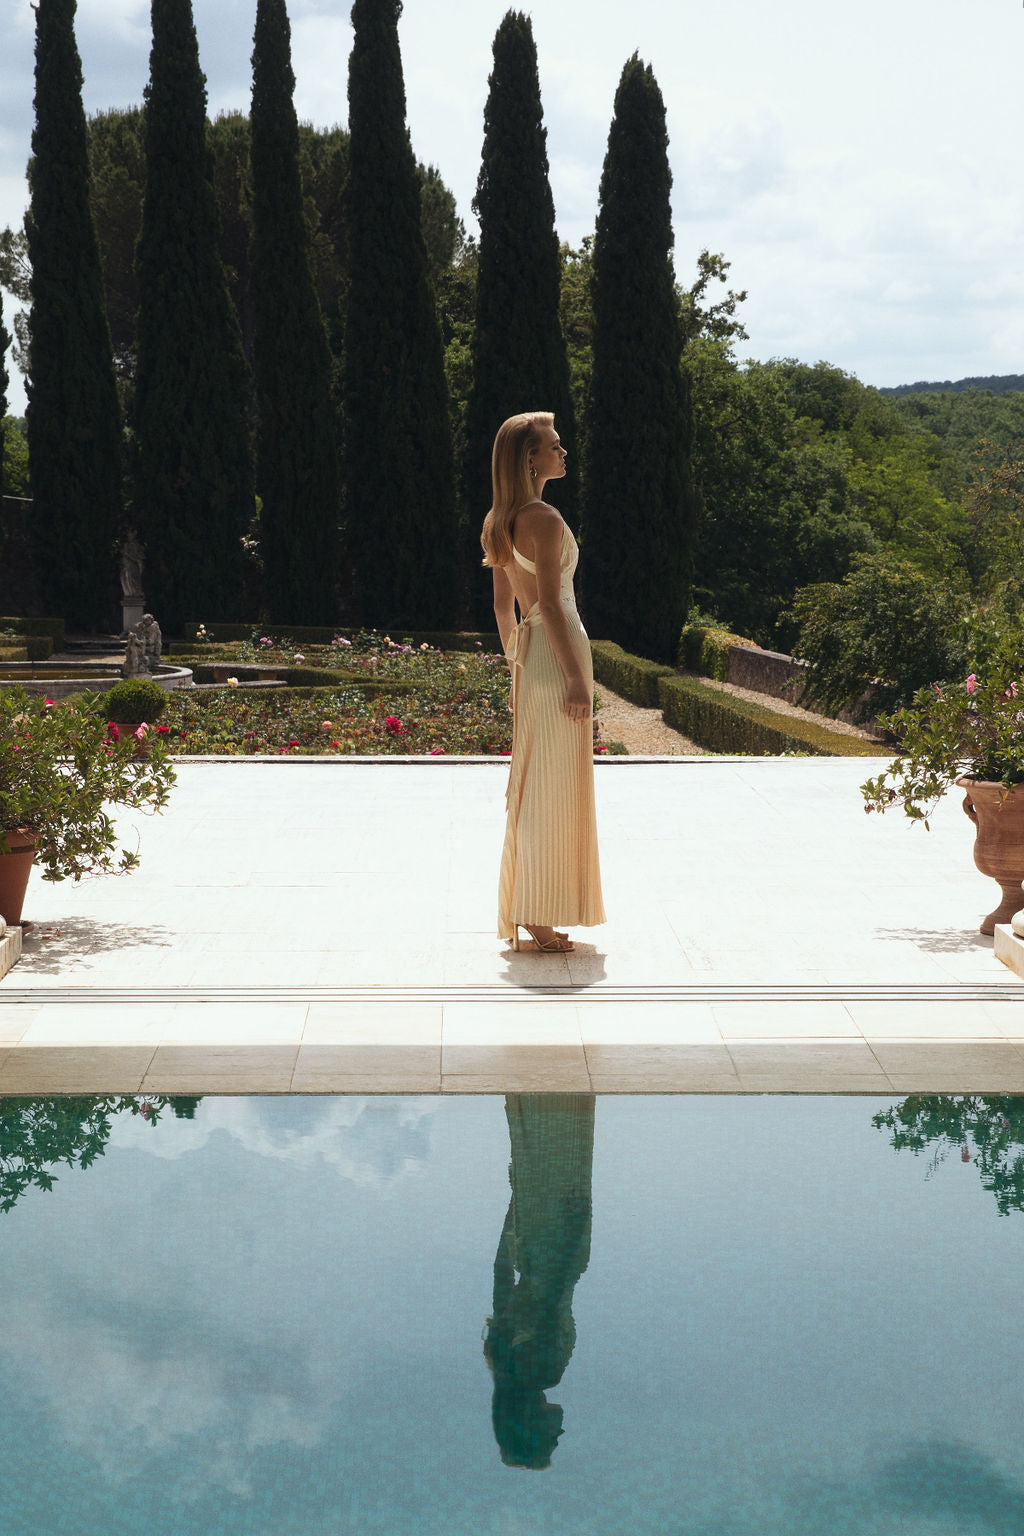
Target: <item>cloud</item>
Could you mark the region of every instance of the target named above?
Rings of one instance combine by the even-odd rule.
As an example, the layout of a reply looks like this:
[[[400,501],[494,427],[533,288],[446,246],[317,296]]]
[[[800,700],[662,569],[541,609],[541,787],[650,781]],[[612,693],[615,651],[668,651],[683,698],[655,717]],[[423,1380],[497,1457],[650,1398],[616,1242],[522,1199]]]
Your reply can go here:
[[[296,80],[295,107],[300,118],[324,127],[348,124],[347,92],[348,59],[353,35],[346,8],[343,15],[310,9],[306,14],[292,14],[292,62]]]
[[[123,41],[136,44],[143,40],[148,47],[150,20],[150,9],[149,0],[78,0],[76,26],[79,31],[94,27],[108,35],[112,34]]]
[[[173,1452],[176,1499],[197,1499],[212,1486],[246,1497],[254,1452],[269,1446],[311,1447],[322,1439],[332,1406],[342,1388],[319,1379],[314,1341],[284,1349],[265,1336],[251,1342],[222,1325],[215,1329],[202,1315],[180,1320],[169,1337],[165,1313],[77,1293],[71,1298],[9,1293],[5,1306],[8,1327],[0,1341],[0,1355],[30,1380],[56,1431],[54,1440],[85,1456],[113,1486],[150,1475],[152,1462]]]
[[[334,1098],[209,1097],[201,1103],[193,1120],[174,1120],[166,1110],[155,1127],[136,1117],[123,1117],[113,1125],[109,1146],[173,1160],[202,1150],[214,1136],[225,1135],[253,1156],[291,1164],[296,1170],[324,1166],[333,1168],[339,1177],[357,1185],[383,1188],[422,1168],[429,1153],[432,1128],[439,1101],[431,1096],[404,1096],[396,1098],[346,1096]]]

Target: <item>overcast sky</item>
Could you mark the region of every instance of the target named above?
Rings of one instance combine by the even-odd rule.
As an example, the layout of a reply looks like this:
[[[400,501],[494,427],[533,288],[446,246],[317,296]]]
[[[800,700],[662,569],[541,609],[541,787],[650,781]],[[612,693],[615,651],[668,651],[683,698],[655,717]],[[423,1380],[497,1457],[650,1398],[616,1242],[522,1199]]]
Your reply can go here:
[[[745,356],[825,359],[876,385],[1024,371],[1024,10],[1018,0],[861,0],[854,6],[811,0],[703,0],[546,0],[532,9],[559,234],[574,244],[592,229],[614,93],[622,65],[634,49],[653,66],[666,100],[671,146],[677,276],[687,283],[703,245],[732,261],[731,286],[747,289]],[[437,164],[470,228],[492,37],[507,0],[407,0],[401,30],[411,136],[418,158]],[[140,102],[148,70],[148,0],[79,0],[77,27],[88,111]],[[0,0],[0,223],[20,222],[26,199],[24,172],[32,126],[33,14],[30,0]],[[290,0],[298,112],[318,125],[346,124],[347,61],[352,38],[347,0]],[[211,113],[247,106],[255,0],[193,0]]]

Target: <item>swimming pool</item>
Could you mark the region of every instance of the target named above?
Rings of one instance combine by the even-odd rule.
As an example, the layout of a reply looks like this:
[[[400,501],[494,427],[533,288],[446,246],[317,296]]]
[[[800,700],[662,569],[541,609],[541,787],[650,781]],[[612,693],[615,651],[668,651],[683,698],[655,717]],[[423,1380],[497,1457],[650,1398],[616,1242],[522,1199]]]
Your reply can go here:
[[[0,1108],[0,1186],[14,1198],[0,1221],[1,1530],[5,1536],[228,1536],[400,1536],[612,1536],[956,1536],[1024,1531],[1024,1448],[1020,1445],[1024,1260],[1024,1101],[917,1098],[514,1095],[508,1097],[206,1098],[141,1116],[125,1105],[103,1124],[77,1101],[5,1101]],[[17,1174],[46,1164],[59,1141],[102,1153],[87,1167],[61,1167],[49,1193]]]

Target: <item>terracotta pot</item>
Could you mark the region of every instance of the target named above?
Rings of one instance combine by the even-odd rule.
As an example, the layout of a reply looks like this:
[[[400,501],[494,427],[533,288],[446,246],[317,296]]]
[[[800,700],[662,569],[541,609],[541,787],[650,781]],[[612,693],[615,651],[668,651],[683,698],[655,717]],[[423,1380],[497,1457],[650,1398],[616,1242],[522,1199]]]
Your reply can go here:
[[[138,727],[138,723],[115,722],[110,723],[116,726],[118,733],[118,744],[123,743],[128,738],[134,738]],[[149,745],[147,741],[135,741],[134,754],[136,758],[147,756],[149,749]],[[151,725],[150,729],[155,729]]]
[[[20,924],[25,895],[34,858],[37,838],[27,828],[6,831],[7,842],[11,851],[5,854],[0,853],[0,914],[9,926]]]
[[[965,790],[963,809],[976,825],[974,859],[979,870],[996,881],[1004,891],[1002,901],[980,924],[980,933],[992,935],[996,925],[1010,922],[1011,918],[1021,907],[1024,876],[1024,785],[1012,787],[1008,792],[999,782],[982,781],[961,777],[955,782]]]

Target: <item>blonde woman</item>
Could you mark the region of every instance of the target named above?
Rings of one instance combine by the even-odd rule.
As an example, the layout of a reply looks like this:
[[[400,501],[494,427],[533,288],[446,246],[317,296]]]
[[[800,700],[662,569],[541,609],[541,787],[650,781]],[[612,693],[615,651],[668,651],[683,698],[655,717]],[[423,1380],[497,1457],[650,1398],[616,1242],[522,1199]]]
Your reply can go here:
[[[564,477],[566,456],[550,413],[534,412],[509,417],[496,434],[492,457],[493,503],[481,531],[485,566],[492,567],[495,617],[512,676],[513,742],[507,798],[507,826],[500,871],[498,934],[519,949],[519,928],[530,932],[535,952],[570,952],[575,946],[557,924],[593,926],[604,922],[597,846],[593,778],[592,706],[593,676],[590,645],[576,609],[572,580],[578,558],[577,544],[556,508],[541,500],[547,480]]]

